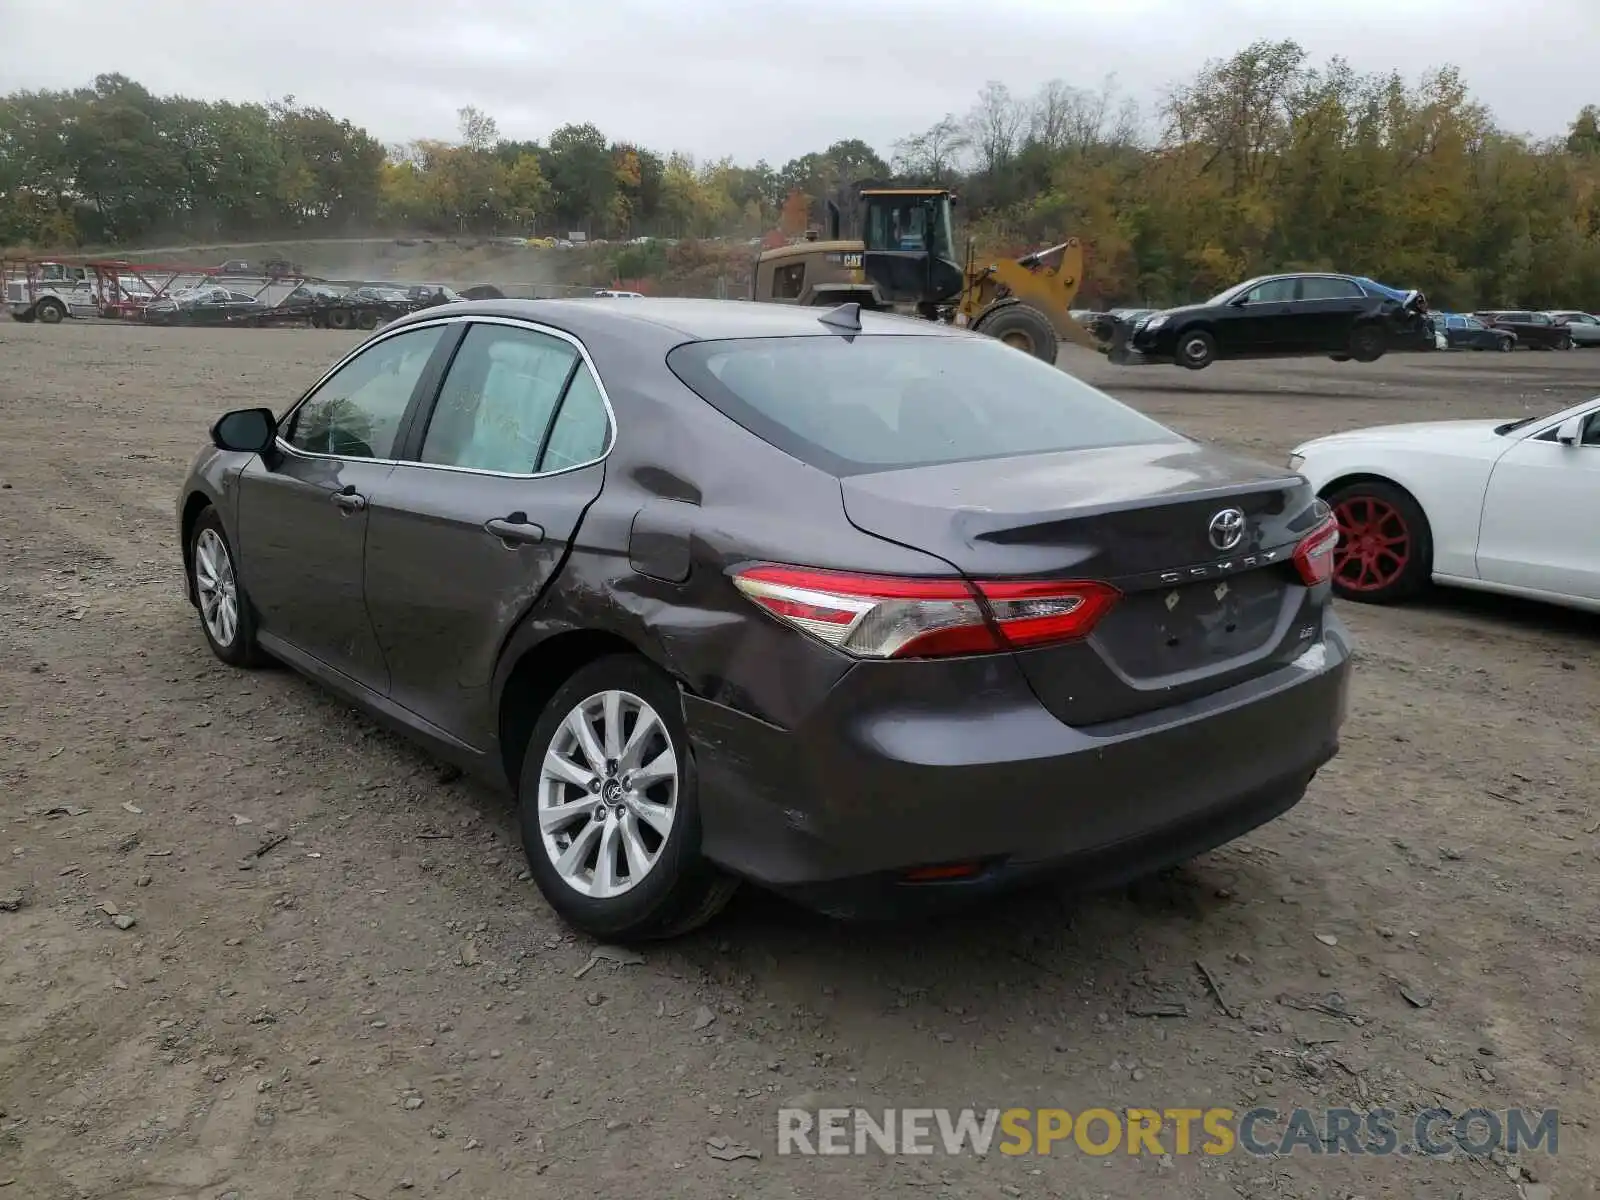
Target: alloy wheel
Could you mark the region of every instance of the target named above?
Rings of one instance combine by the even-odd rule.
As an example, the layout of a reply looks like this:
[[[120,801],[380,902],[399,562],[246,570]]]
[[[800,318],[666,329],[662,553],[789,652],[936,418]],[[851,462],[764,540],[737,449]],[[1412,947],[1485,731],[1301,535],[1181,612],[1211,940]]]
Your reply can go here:
[[[237,632],[239,621],[239,599],[236,578],[226,543],[214,529],[202,529],[195,543],[194,560],[194,579],[204,625],[214,641],[221,647],[231,646]]]
[[[1340,536],[1334,554],[1334,578],[1343,588],[1356,593],[1377,592],[1394,585],[1404,573],[1413,553],[1412,536],[1404,518],[1395,507],[1377,497],[1357,495],[1348,497],[1333,509]]]
[[[642,881],[657,864],[677,816],[679,780],[677,753],[665,723],[646,701],[628,691],[607,690],[588,697],[567,713],[546,750],[540,772],[537,812],[541,843],[559,878],[577,893],[598,900],[625,894]]]

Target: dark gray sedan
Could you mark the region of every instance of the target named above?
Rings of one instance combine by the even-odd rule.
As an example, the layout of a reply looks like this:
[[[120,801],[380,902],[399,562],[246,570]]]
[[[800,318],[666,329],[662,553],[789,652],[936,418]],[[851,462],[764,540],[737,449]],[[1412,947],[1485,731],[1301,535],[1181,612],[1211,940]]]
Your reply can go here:
[[[216,656],[241,667],[270,656],[324,682],[452,761],[516,794],[531,874],[553,907],[579,929],[612,938],[672,935],[708,919],[745,878],[842,916],[937,906],[1047,874],[1099,887],[1211,849],[1289,809],[1337,747],[1346,698],[1349,636],[1328,606],[1335,525],[1301,476],[1193,443],[1064,373],[980,335],[884,314],[651,298],[617,306],[584,301],[483,301],[421,311],[385,327],[283,411],[239,410],[219,419],[177,499],[188,594]]]

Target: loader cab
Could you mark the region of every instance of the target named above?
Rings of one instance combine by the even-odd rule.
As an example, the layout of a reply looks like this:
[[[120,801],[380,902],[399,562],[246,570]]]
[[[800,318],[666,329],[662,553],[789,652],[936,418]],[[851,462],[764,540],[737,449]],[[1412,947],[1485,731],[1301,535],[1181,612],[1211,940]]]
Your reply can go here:
[[[940,303],[960,294],[965,275],[955,254],[952,217],[953,195],[944,189],[861,187],[859,194],[864,273],[890,301],[905,303]]]

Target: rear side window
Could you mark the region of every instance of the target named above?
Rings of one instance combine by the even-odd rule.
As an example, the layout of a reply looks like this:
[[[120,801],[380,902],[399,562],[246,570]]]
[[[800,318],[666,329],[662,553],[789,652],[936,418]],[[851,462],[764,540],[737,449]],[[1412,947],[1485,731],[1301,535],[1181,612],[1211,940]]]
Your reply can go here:
[[[541,472],[557,471],[596,461],[604,455],[609,429],[609,418],[597,381],[587,365],[580,365],[564,397],[539,466]]]
[[[421,447],[421,462],[511,474],[533,474],[557,404],[579,358],[577,350],[567,341],[530,330],[490,324],[473,324],[464,338],[444,381]]]
[[[1363,297],[1363,291],[1354,281],[1329,277],[1307,277],[1301,281],[1300,299],[1307,300],[1350,299]]]
[[[725,415],[774,446],[811,465],[840,476],[895,468],[1131,444],[1184,440],[1178,434],[1069,375],[1018,350],[988,338],[911,335],[866,335],[857,337],[813,336],[697,342],[678,347],[668,355],[667,364],[681,380]]]

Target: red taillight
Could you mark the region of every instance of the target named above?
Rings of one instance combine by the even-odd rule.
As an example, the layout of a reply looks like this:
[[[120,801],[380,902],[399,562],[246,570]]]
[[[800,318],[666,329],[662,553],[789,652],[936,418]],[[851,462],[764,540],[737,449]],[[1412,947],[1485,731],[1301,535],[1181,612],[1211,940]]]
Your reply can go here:
[[[1334,552],[1339,540],[1339,529],[1335,519],[1330,515],[1299,543],[1294,551],[1293,562],[1304,583],[1309,587],[1325,582],[1331,577],[1334,567]]]
[[[1099,582],[1000,581],[971,583],[961,580],[882,577],[782,566],[759,566],[740,572],[733,578],[740,591],[772,615],[855,657],[887,659],[990,653],[1084,637],[1117,600],[1117,590]]]

